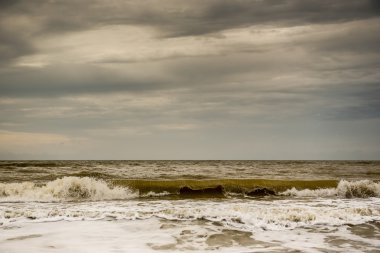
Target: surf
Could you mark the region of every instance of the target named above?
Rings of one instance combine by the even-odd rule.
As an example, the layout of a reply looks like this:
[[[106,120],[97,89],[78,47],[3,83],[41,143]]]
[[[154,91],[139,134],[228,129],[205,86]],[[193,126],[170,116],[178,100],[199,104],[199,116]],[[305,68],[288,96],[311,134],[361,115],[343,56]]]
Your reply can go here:
[[[368,180],[349,181],[343,180],[281,180],[259,179],[221,179],[199,180],[138,180],[134,179],[108,180],[89,177],[75,177],[69,176],[42,183],[32,182],[10,183],[0,183],[0,202],[15,201],[89,201],[114,200],[126,200],[136,198],[227,198],[283,197],[310,197],[315,198],[319,197],[330,198],[361,198],[380,197],[380,182]]]
[[[133,193],[129,188],[125,187],[112,186],[103,180],[87,177],[64,177],[42,184],[32,182],[12,183],[0,183],[0,201],[4,202],[9,201],[69,201],[92,200],[90,201],[123,199],[128,199],[136,197],[136,193]]]

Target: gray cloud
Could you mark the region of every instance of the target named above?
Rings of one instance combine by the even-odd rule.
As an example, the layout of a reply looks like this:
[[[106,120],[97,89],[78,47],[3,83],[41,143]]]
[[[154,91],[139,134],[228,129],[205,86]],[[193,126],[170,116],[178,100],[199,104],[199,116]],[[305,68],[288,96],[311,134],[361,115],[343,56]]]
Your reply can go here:
[[[34,97],[59,96],[63,96],[73,94],[84,94],[116,92],[121,91],[138,92],[165,88],[165,80],[161,80],[153,76],[149,78],[122,76],[118,73],[107,71],[98,67],[78,65],[68,66],[63,65],[37,70],[23,69],[3,74],[0,87],[0,97],[21,97],[30,96]]]
[[[31,54],[35,52],[33,45],[29,42],[26,36],[24,36],[17,31],[12,30],[12,27],[4,27],[0,24],[0,66],[3,64],[7,64],[13,60],[21,56]]]
[[[33,150],[40,150],[49,158],[178,158],[290,159],[351,158],[364,159],[379,156],[378,131],[380,127],[380,50],[379,1],[303,1],[299,0],[227,1],[156,1],[71,1],[0,1],[0,132],[6,141],[19,136],[31,139],[24,145],[13,143],[0,144],[0,156],[7,157],[33,157]],[[56,140],[65,140],[70,146],[48,146]],[[355,157],[356,147],[365,145],[369,148]],[[29,144],[44,135],[48,143]],[[101,156],[111,150],[113,155]]]
[[[36,36],[43,36],[49,33],[61,33],[87,30],[109,25],[134,25],[155,27],[163,36],[177,37],[184,36],[196,36],[219,32],[228,29],[258,25],[292,26],[297,25],[335,23],[376,17],[380,13],[377,1],[367,1],[355,0],[332,2],[327,0],[319,1],[284,0],[278,1],[267,0],[263,1],[239,0],[217,1],[213,0],[207,1],[191,1],[181,2],[169,0],[160,2],[158,6],[155,1],[114,1],[108,2],[92,1],[1,1],[2,12],[0,16],[0,21],[11,17],[16,18],[23,18],[26,22],[35,23],[35,28],[31,29],[25,24],[20,24],[11,19],[8,23],[0,22],[1,62],[8,62],[20,56],[27,55],[35,52],[31,39]]]
[[[285,0],[281,1],[216,1],[206,7],[206,11],[202,14],[202,19],[206,24],[210,23],[212,27],[206,25],[208,30],[203,30],[199,28],[199,33],[204,33],[242,26],[257,25],[255,24],[266,25],[277,25],[281,26],[300,25],[314,23],[331,23],[368,18],[378,14],[371,7],[369,3],[365,1],[354,1],[336,2],[332,4],[331,1],[288,1]]]
[[[39,14],[43,13],[42,24],[43,31],[59,32],[112,24],[122,24],[145,25],[153,26],[177,35],[196,35],[220,31],[226,29],[243,26],[260,24],[293,25],[299,25],[313,23],[330,23],[354,20],[373,17],[379,14],[379,9],[377,1],[367,1],[355,0],[332,2],[327,0],[317,1],[287,0],[273,1],[269,0],[263,1],[240,0],[206,1],[181,2],[168,0],[157,5],[155,1],[113,1],[109,2],[97,1],[58,1],[54,2],[38,1],[29,2],[25,1],[10,5],[12,11],[17,13],[21,12],[34,18],[38,18]]]

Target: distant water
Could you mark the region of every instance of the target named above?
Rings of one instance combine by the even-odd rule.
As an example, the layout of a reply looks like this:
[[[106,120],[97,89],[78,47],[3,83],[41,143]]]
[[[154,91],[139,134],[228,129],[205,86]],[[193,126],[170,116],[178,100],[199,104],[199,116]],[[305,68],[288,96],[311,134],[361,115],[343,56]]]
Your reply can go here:
[[[0,161],[0,252],[56,252],[206,252],[211,251],[230,252],[379,252],[380,244],[380,161],[374,161]]]

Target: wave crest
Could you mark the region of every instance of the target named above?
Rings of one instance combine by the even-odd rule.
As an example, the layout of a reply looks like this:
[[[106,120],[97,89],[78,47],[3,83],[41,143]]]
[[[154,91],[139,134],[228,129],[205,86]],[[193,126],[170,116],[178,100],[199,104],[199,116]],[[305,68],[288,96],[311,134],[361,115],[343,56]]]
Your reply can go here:
[[[343,197],[349,198],[356,197],[364,198],[371,197],[380,197],[380,182],[377,183],[369,180],[353,181],[351,181],[341,180],[338,185],[337,190],[337,195]]]
[[[138,197],[161,197],[169,195],[176,195],[180,194],[181,185],[179,181],[158,182],[159,185],[149,192],[143,187],[135,187],[127,185],[121,185],[117,186],[108,184],[107,182],[101,179],[86,177],[80,177],[68,176],[48,182],[45,184],[38,184],[33,182],[11,183],[0,183],[0,202],[29,201],[39,201],[43,202],[50,201],[64,201],[87,200],[92,201],[105,200],[128,199]],[[290,186],[292,182],[287,182],[289,188],[280,190],[274,187],[276,195],[302,197],[327,197],[350,198],[359,198],[380,197],[380,182],[376,182],[368,180],[352,181],[341,180],[335,187],[331,187],[325,188],[323,183],[318,190],[313,184],[311,188],[302,188],[306,187],[300,183]],[[250,189],[243,184],[233,186],[227,184],[225,190],[228,196],[241,196],[245,189]],[[270,187],[273,185],[259,184],[250,187]],[[168,192],[166,184],[170,186],[174,185]],[[136,183],[144,184],[146,182],[142,180]],[[198,185],[209,183],[200,181]],[[195,188],[199,191],[207,188]],[[147,183],[156,183],[150,181]]]
[[[5,201],[61,201],[84,200],[103,200],[126,199],[132,198],[137,196],[137,194],[132,192],[129,188],[121,187],[110,187],[105,181],[87,177],[64,177],[47,183],[46,185],[37,185],[31,182],[15,183],[0,183],[0,200]]]
[[[343,198],[361,198],[376,197],[380,197],[380,182],[374,182],[369,180],[351,181],[341,180],[338,184],[336,188],[330,188],[310,190],[310,189],[297,190],[296,188],[289,189],[279,194],[282,195],[289,196],[306,197],[331,197],[335,196]]]

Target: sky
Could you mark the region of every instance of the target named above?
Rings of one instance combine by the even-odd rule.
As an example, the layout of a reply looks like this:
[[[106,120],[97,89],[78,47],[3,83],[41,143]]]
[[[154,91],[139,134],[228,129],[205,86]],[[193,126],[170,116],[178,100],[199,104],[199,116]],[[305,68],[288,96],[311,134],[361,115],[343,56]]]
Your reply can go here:
[[[380,159],[380,0],[193,0],[189,1],[169,0],[56,0],[0,0],[0,159],[341,159]]]

